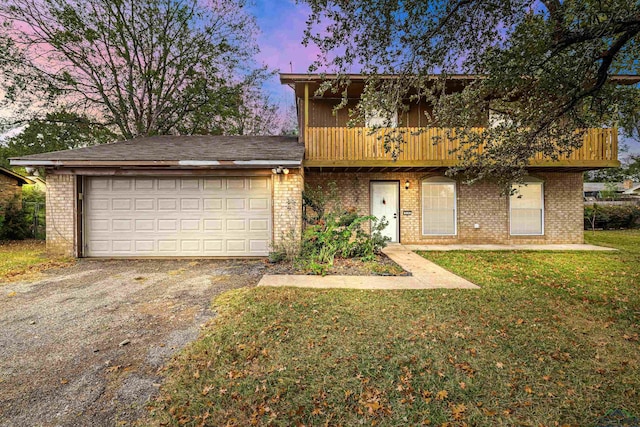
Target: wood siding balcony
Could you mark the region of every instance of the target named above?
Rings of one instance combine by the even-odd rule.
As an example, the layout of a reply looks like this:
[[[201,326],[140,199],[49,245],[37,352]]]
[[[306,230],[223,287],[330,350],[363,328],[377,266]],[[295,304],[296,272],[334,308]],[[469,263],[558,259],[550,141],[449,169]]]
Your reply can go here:
[[[450,150],[455,148],[456,141],[448,140],[445,128],[431,128],[423,132],[418,132],[420,128],[403,128],[405,142],[398,158],[394,163],[390,153],[386,153],[382,141],[375,135],[371,135],[369,129],[363,128],[328,127],[309,127],[304,131],[305,153],[305,166],[311,167],[447,167],[455,165],[457,161],[455,153],[451,154]],[[544,158],[541,154],[531,161],[531,166],[540,167],[563,167],[587,169],[591,168],[616,167],[620,165],[618,158],[618,133],[616,128],[592,128],[585,133],[583,145],[569,155],[554,161]],[[441,138],[439,143],[435,145],[431,142],[436,135]]]

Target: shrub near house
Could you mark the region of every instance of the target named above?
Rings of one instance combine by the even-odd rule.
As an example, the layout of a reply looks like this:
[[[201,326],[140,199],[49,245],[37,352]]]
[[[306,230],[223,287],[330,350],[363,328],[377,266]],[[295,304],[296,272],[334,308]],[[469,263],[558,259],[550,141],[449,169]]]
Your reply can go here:
[[[20,204],[20,200],[17,196],[4,206],[0,206],[0,241],[11,240],[23,240],[29,236],[29,224]]]
[[[629,205],[603,205],[595,204],[591,206],[585,206],[584,211],[584,226],[585,230],[589,230],[602,229],[606,230],[615,229],[627,229],[640,228],[640,207]]]

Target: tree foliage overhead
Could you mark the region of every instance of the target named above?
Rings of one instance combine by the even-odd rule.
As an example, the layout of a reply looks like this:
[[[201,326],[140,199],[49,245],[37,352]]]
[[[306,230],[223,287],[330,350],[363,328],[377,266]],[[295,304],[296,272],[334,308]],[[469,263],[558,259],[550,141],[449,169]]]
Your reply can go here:
[[[41,153],[71,149],[103,143],[112,142],[117,139],[117,135],[98,123],[94,123],[87,117],[64,111],[46,114],[44,118],[40,118],[29,121],[24,130],[17,135],[10,138],[0,145],[0,165],[9,167],[9,158]]]
[[[338,87],[349,82],[345,75],[355,66],[369,76],[363,98],[354,114],[361,117],[370,109],[393,111],[421,97],[434,105],[433,113],[427,117],[430,126],[455,128],[457,137],[464,144],[459,152],[463,163],[455,171],[464,171],[472,180],[494,175],[505,182],[521,177],[530,158],[539,153],[555,158],[578,147],[583,139],[577,129],[617,124],[627,130],[637,127],[640,116],[640,94],[637,86],[620,86],[611,84],[611,74],[638,74],[640,70],[640,2],[625,0],[509,0],[467,0],[445,1],[400,0],[303,0],[312,7],[304,42],[316,44],[322,52],[312,71],[320,67],[343,74],[333,85]],[[443,90],[443,78],[456,72],[480,76],[458,92],[448,93]],[[470,131],[480,117],[487,117],[490,113],[502,116],[498,125],[487,127],[480,133]],[[397,74],[397,80],[379,79],[380,74]],[[393,151],[402,148],[397,139],[389,148]],[[486,147],[480,156],[476,149],[480,144]]]
[[[124,138],[160,134],[183,133],[232,133],[235,125],[228,125],[229,120],[239,117],[245,87],[257,87],[268,74],[266,70],[254,65],[253,57],[257,52],[254,18],[245,10],[245,0],[5,0],[0,5],[0,20],[4,37],[0,36],[0,71],[4,72],[1,82],[13,109],[36,102],[45,110],[62,106],[69,111],[94,117],[104,125],[112,127]]]

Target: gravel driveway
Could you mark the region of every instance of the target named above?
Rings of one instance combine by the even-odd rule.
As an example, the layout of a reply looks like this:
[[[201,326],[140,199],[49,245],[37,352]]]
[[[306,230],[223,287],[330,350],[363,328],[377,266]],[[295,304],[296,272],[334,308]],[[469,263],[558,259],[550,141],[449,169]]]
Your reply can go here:
[[[124,425],[143,414],[145,403],[158,389],[158,369],[178,350],[197,337],[200,325],[215,316],[209,307],[213,296],[230,289],[255,285],[264,271],[263,261],[173,260],[136,260],[98,261],[82,260],[72,267],[48,272],[43,279],[33,282],[0,285],[0,425],[13,426],[91,425],[102,426]]]

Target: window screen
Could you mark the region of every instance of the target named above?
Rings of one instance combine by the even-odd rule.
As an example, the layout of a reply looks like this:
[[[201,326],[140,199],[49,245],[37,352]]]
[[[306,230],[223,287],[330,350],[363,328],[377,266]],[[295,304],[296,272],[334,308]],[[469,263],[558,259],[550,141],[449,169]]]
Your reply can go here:
[[[512,235],[543,235],[544,214],[543,199],[543,182],[530,182],[525,185],[514,185],[513,188],[516,192],[510,196],[510,230]]]
[[[422,184],[422,209],[423,235],[456,235],[456,189],[455,182],[445,182],[441,181],[425,180]]]

